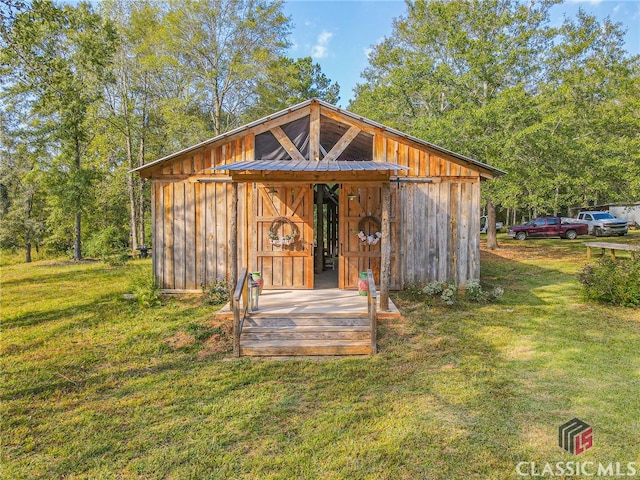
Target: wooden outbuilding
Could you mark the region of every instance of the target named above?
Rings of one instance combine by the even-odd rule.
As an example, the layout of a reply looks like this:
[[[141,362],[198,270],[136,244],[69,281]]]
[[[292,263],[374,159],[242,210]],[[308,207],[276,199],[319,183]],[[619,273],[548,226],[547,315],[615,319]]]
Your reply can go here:
[[[235,283],[242,268],[261,273],[265,289],[312,289],[328,283],[318,275],[331,271],[334,288],[357,289],[361,273],[370,270],[379,289],[381,309],[387,308],[389,289],[401,289],[404,285],[439,280],[463,285],[470,279],[479,279],[480,197],[481,180],[505,173],[498,169],[372,121],[314,98],[138,168],[139,175],[152,181],[153,271],[164,292],[193,292],[220,280]]]

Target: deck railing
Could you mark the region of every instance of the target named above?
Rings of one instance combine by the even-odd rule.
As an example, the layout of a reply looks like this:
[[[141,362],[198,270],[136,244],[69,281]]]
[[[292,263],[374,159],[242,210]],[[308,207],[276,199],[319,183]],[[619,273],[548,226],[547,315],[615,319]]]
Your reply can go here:
[[[368,286],[367,293],[368,315],[370,324],[371,348],[371,353],[372,355],[377,353],[377,293],[372,270],[370,268],[367,272],[367,276]]]
[[[233,320],[233,350],[235,358],[240,356],[240,337],[244,321],[246,317],[249,307],[248,277],[247,268],[243,268],[239,276],[234,292],[232,300]]]

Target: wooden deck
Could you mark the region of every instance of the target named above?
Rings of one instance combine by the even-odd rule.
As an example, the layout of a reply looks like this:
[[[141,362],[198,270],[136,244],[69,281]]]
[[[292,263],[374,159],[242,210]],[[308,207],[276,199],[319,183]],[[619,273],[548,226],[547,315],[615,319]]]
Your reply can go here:
[[[338,355],[367,355],[372,353],[371,340],[371,327],[367,311],[367,297],[358,295],[357,291],[333,288],[314,290],[265,290],[259,298],[259,310],[249,313],[244,323],[240,337],[240,356]],[[391,301],[390,310],[386,312],[378,311],[377,318],[397,318],[401,315]],[[228,304],[216,314],[218,318],[230,319],[234,316]]]

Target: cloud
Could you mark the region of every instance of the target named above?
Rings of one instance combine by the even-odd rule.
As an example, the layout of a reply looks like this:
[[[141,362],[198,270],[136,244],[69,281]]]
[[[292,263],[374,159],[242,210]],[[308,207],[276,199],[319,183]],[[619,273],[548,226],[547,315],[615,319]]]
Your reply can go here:
[[[324,30],[318,35],[316,44],[312,46],[311,55],[314,59],[325,58],[328,56],[329,51],[328,47],[330,41],[333,36],[333,33]]]

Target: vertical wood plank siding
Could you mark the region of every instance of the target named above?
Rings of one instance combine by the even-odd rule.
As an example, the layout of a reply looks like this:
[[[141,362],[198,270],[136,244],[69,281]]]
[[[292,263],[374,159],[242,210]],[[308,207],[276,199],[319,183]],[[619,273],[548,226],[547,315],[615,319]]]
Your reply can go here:
[[[434,280],[453,282],[461,286],[468,280],[479,278],[479,210],[480,188],[479,181],[472,182],[412,183],[402,184],[400,188],[401,215],[403,254],[402,284],[419,283],[424,284]]]
[[[463,285],[467,280],[479,278],[480,173],[471,165],[453,163],[432,150],[376,127],[368,130],[373,137],[373,160],[397,163],[411,170],[397,172],[398,178],[412,180],[405,183],[391,183],[391,288],[401,288],[408,283],[441,280]],[[224,170],[210,171],[210,167],[253,159],[255,154],[254,135],[250,129],[244,136],[209,145],[185,154],[158,168],[152,177],[153,268],[159,286],[165,290],[197,291],[204,285],[229,278],[230,242],[229,214],[231,205],[231,185]],[[289,259],[272,255],[257,255],[257,246],[268,243],[267,232],[256,224],[256,218],[274,216],[256,199],[257,191],[252,183],[238,185],[238,266],[262,271],[268,285],[311,285],[313,271],[307,271],[306,260],[298,251]],[[354,180],[351,185],[361,197],[364,209],[358,212],[347,211],[354,206],[342,199],[339,215],[346,226],[340,233],[343,252],[347,252],[342,261],[340,280],[342,286],[352,288],[356,285],[358,272],[371,268],[377,277],[380,267],[379,246],[363,247],[352,230],[357,230],[360,217],[369,214],[378,215],[380,184],[365,187]],[[310,242],[313,219],[300,231],[305,242]],[[221,179],[215,183],[199,183],[189,175]]]
[[[230,234],[228,214],[231,200],[231,182],[201,183],[187,180],[181,181],[165,181],[160,176],[153,180],[152,196],[153,216],[153,271],[159,286],[167,291],[200,291],[202,285],[210,285],[216,281],[230,279],[229,262],[230,255],[229,248]],[[248,154],[253,155],[253,136],[242,141],[237,141],[221,147],[198,152],[185,158],[178,159],[162,169],[163,175],[207,175],[212,177],[224,175],[220,172],[204,170],[212,166],[241,160]],[[249,216],[245,210],[248,206],[246,185],[240,184],[238,190],[238,224],[239,228],[238,247],[238,263],[243,266],[248,263],[247,240],[247,224]]]

